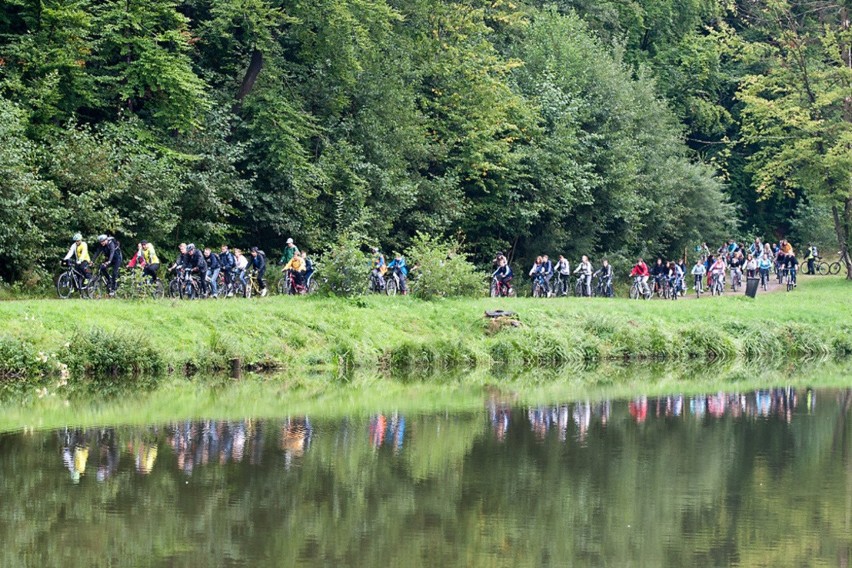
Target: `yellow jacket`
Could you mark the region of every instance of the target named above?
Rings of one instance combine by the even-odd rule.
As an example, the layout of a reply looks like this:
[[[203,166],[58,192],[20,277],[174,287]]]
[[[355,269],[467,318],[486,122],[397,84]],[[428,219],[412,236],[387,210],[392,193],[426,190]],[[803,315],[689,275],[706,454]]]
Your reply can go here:
[[[306,268],[304,260],[302,259],[300,255],[294,255],[292,259],[284,266],[284,270],[294,270],[300,272],[305,272]]]

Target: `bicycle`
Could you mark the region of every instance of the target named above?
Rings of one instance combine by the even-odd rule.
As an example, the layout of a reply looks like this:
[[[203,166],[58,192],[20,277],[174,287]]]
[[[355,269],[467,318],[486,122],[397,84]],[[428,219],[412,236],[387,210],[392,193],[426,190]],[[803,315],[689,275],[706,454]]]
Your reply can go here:
[[[586,293],[585,284],[585,275],[581,275],[576,278],[574,286],[574,297],[585,297]]]
[[[317,285],[311,277],[304,285],[296,285],[295,280],[295,275],[292,270],[285,270],[287,271],[282,271],[283,277],[279,279],[276,286],[278,295],[290,295],[294,293],[294,289],[296,294],[309,294],[316,291]]]
[[[548,287],[546,279],[544,275],[539,273],[534,276],[532,294],[533,298],[549,297]]]
[[[640,282],[641,277],[635,277],[629,293],[629,298],[634,300],[641,298],[645,300],[649,300],[652,297],[653,293],[647,283]]]
[[[764,291],[768,291],[768,282],[770,278],[768,269],[760,269],[760,274],[761,286]]]
[[[244,288],[244,294],[246,298],[250,298],[254,295],[262,295],[262,291],[258,280],[256,271],[252,270],[251,272],[247,271],[246,276],[246,284]]]
[[[371,273],[369,278],[368,285],[367,289],[368,293],[381,293],[386,291],[386,284],[381,277],[380,273],[376,268]]]
[[[67,269],[58,276],[56,282],[56,287],[58,295],[60,299],[69,299],[75,292],[79,293],[81,299],[92,299],[91,290],[87,282],[85,275],[78,271],[73,261],[63,261],[62,264],[67,266]]]
[[[391,273],[385,275],[385,291],[388,296],[395,296],[399,292],[405,293],[402,289],[401,278],[398,269],[394,269],[389,272]]]
[[[742,273],[740,269],[731,269],[731,286],[732,292],[736,293],[742,284]]]
[[[787,269],[786,284],[786,289],[788,292],[793,290],[796,286],[796,269]]]
[[[515,291],[510,282],[503,283],[496,278],[492,278],[492,281],[490,289],[490,297],[513,297],[516,295]]]
[[[704,281],[703,275],[694,275],[694,289],[696,293],[696,298],[700,298],[700,294],[704,293],[703,286],[703,279]]]
[[[724,294],[724,284],[722,276],[719,274],[713,274],[711,277],[711,296],[720,296]]]
[[[555,296],[564,297],[568,296],[570,277],[570,275],[561,273],[557,271],[555,274],[554,292],[553,293]]]
[[[611,279],[606,277],[598,276],[595,287],[593,290],[593,296],[598,297],[603,297],[610,298],[614,296]]]
[[[174,268],[170,271],[176,271],[175,277],[169,283],[168,292],[170,298],[190,299],[190,300],[202,297],[200,284],[197,277],[191,273],[189,268],[183,267],[181,268]]]
[[[821,275],[838,275],[841,269],[841,263],[838,261],[830,263],[822,259],[824,257],[817,257],[814,267],[814,273]]]

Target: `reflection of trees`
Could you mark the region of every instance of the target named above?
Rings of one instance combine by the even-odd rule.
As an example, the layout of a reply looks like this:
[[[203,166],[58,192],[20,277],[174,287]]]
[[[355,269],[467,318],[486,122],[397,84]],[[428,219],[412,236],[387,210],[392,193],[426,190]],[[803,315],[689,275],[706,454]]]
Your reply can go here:
[[[584,403],[527,409],[489,408],[478,414],[443,416],[402,416],[332,422],[293,418],[279,421],[183,422],[160,428],[123,428],[0,436],[0,565],[106,565],[216,565],[245,562],[285,566],[314,561],[336,565],[513,565],[517,564],[660,565],[812,565],[819,560],[835,565],[847,556],[852,475],[849,456],[851,392],[822,395],[813,415],[800,408],[788,424],[786,416],[796,399],[789,393],[769,391],[764,417],[756,394],[650,398],[641,425],[625,403]],[[72,483],[75,448],[89,452],[77,485]]]

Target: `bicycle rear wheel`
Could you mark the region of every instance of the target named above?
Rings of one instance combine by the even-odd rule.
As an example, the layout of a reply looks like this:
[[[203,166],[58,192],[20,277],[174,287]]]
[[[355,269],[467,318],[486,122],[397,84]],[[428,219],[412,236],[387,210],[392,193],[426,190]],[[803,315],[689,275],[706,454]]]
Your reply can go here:
[[[841,263],[839,262],[834,262],[829,265],[828,266],[828,273],[832,275],[836,275],[840,273],[841,267]]]

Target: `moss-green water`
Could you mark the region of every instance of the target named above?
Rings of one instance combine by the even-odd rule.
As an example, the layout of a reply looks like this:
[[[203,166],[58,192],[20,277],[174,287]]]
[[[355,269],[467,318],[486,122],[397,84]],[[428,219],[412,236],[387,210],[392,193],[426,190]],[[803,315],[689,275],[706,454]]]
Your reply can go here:
[[[683,301],[632,301],[625,299],[454,299],[426,302],[401,297],[329,298],[276,297],[250,300],[189,302],[65,301],[40,300],[0,302],[0,364],[7,373],[23,374],[62,363],[83,372],[157,372],[168,367],[178,372],[227,368],[229,360],[238,356],[245,363],[300,372],[319,370],[339,372],[359,369],[412,372],[427,369],[501,368],[508,366],[545,367],[560,364],[586,364],[609,360],[747,359],[760,361],[791,360],[812,357],[842,358],[852,354],[852,283],[836,278],[803,278],[797,291],[760,294],[753,301],[741,295]],[[495,325],[482,316],[485,310],[498,308],[516,311],[521,327]]]

